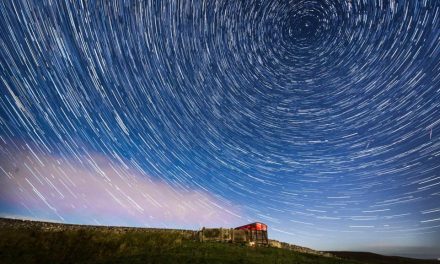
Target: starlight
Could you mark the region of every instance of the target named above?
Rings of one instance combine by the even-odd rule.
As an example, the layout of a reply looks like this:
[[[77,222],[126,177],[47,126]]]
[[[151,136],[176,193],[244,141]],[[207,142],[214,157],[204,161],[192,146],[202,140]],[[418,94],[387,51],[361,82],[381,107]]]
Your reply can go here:
[[[396,248],[428,247],[433,252],[440,252],[440,45],[440,1],[434,0],[376,0],[166,1],[14,1],[0,1],[0,92],[0,156],[0,213],[69,222],[142,225],[179,227],[218,226],[218,218],[231,227],[259,220],[268,224],[270,237],[318,249],[368,249],[390,253]],[[175,196],[169,199],[158,193],[151,195],[155,186]],[[192,214],[205,216],[192,222],[181,220]],[[114,209],[120,217],[110,218]]]

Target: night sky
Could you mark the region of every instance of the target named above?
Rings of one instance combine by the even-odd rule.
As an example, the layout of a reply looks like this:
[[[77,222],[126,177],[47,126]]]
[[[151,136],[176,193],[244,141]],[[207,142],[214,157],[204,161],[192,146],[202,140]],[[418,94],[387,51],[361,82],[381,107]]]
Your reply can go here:
[[[136,1],[0,0],[0,216],[86,224],[167,227],[172,228],[233,227],[257,220],[268,224],[270,238],[323,250],[359,250],[419,257],[440,257],[440,0],[369,0],[165,1],[158,0]]]

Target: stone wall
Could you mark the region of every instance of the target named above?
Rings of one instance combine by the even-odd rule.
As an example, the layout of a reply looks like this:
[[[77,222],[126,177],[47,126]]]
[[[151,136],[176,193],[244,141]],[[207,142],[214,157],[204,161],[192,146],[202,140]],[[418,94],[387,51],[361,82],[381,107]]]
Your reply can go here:
[[[249,237],[246,231],[247,230],[237,230],[230,228],[202,228],[201,230],[196,233],[198,233],[197,237],[199,241],[203,242],[212,241],[221,242],[244,243],[248,243],[249,241]]]
[[[269,242],[269,246],[272,247],[278,248],[282,248],[281,242],[280,242],[276,240],[271,240],[270,238]]]
[[[296,252],[305,253],[323,256],[330,257],[334,257],[332,254],[315,250],[305,247],[298,246],[296,245],[278,241],[270,239],[269,242],[269,244],[270,246],[284,249],[291,250]]]
[[[130,227],[108,226],[77,225],[73,224],[68,224],[45,222],[14,219],[0,218],[0,228],[29,229],[36,230],[40,230],[52,232],[71,230],[94,230],[104,232],[118,233],[120,234],[128,232],[146,232],[144,233],[153,232],[177,232],[183,234],[185,239],[196,239],[197,231],[180,229],[172,229],[152,228]]]

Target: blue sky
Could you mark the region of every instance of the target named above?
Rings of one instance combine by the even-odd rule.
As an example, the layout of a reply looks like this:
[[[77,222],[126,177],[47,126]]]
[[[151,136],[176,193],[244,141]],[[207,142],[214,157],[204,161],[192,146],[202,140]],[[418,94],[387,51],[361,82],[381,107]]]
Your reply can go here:
[[[438,257],[440,239],[440,45],[440,3],[436,1],[341,1],[293,0],[240,2],[210,1],[147,1],[83,2],[67,3],[44,1],[7,1],[0,3],[1,18],[0,143],[0,215],[79,223],[192,228],[221,225],[233,226],[255,221],[267,222],[271,238],[320,249],[361,250],[421,257]]]

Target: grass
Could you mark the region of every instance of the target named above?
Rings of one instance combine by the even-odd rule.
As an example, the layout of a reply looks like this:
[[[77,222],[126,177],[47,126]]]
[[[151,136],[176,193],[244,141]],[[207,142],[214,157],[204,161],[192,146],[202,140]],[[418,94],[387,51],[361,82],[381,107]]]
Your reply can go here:
[[[143,232],[132,230],[126,232],[104,231],[97,229],[88,229],[53,231],[46,231],[42,229],[18,228],[0,228],[0,263],[174,263],[188,263],[192,264],[205,263],[262,263],[266,264],[279,263],[307,263],[340,264],[361,263],[354,261],[350,261],[307,254],[276,248],[253,248],[236,244],[218,243],[202,243],[190,240],[178,232],[159,231]]]
[[[416,259],[402,257],[394,256],[385,256],[368,252],[363,252],[336,251],[332,252],[329,252],[335,255],[345,259],[357,260],[361,260],[366,263],[385,264],[440,264],[440,262],[436,260]]]

